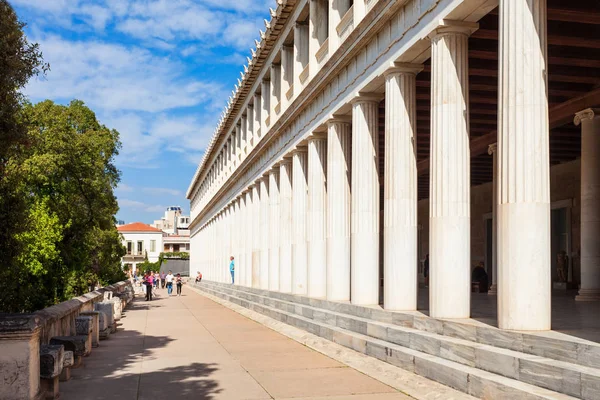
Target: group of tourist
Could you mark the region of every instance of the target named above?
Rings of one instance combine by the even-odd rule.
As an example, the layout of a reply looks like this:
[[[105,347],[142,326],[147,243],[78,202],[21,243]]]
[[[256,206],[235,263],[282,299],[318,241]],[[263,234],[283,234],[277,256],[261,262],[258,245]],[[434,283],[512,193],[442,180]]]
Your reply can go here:
[[[141,283],[142,287],[145,287],[146,301],[151,301],[153,298],[153,289],[157,290],[166,288],[168,296],[172,296],[173,284],[175,284],[177,291],[177,296],[181,296],[183,281],[180,273],[173,275],[172,271],[169,271],[166,275],[165,272],[150,271],[146,271],[141,279]]]

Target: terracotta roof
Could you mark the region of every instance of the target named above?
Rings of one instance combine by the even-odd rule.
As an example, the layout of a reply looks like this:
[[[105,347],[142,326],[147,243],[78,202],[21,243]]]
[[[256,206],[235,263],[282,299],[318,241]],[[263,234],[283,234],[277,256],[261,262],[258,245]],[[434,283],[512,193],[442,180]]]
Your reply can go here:
[[[161,230],[148,225],[141,222],[134,222],[117,227],[118,231],[121,232],[162,232]]]

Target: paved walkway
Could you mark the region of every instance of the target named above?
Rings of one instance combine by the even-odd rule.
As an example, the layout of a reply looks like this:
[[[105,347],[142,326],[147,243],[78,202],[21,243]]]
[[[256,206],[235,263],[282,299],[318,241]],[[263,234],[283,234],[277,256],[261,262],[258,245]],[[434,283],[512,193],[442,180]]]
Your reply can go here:
[[[84,362],[84,367],[72,371],[72,380],[60,384],[62,400],[111,399],[241,399],[370,400],[404,400],[409,398],[380,382],[300,344],[210,300],[185,287],[183,297],[167,297],[166,290],[159,290],[159,298],[149,303],[138,298],[128,307],[118,332],[100,344]]]

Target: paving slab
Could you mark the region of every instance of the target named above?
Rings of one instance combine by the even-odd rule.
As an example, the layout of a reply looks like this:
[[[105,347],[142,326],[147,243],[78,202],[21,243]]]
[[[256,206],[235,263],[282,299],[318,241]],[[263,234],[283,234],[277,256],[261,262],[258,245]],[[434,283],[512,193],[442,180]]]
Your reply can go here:
[[[72,371],[72,380],[60,384],[61,398],[67,400],[135,399],[142,400],[173,398],[178,399],[261,400],[265,399],[350,400],[402,400],[410,398],[389,386],[235,312],[193,291],[186,291],[182,297],[168,297],[165,290],[158,289],[158,298],[148,303],[139,297],[125,310],[118,331],[86,357],[83,367]]]

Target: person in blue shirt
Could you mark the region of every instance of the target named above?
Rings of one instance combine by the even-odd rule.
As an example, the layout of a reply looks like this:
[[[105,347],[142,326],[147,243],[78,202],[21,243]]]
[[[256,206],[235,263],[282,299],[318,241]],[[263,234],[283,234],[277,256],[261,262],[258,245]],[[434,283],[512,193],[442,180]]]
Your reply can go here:
[[[229,269],[231,274],[232,282],[233,285],[234,283],[234,274],[235,268],[234,257],[232,256],[231,255],[230,260]]]

